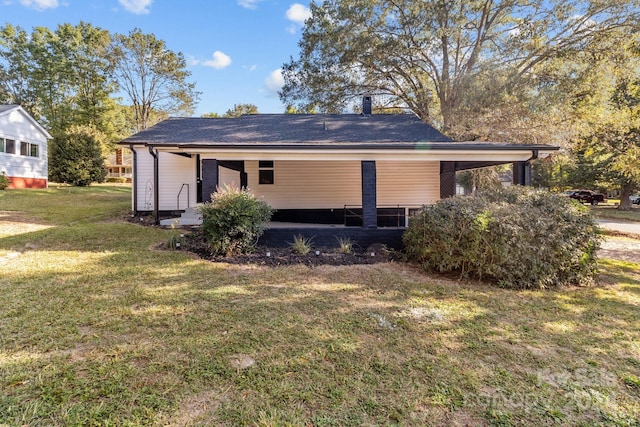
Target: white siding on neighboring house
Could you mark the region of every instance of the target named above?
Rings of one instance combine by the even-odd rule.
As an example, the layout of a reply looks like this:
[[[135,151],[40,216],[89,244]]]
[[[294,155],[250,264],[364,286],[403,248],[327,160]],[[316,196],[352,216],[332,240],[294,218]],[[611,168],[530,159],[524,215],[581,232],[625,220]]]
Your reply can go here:
[[[8,176],[29,179],[48,180],[48,157],[47,140],[48,134],[38,125],[33,120],[25,111],[18,107],[9,111],[5,114],[0,115],[0,136],[3,140],[0,146],[4,145],[4,149],[0,150],[0,171],[5,171]],[[15,140],[13,153],[7,153],[7,147],[4,140]],[[27,155],[21,154],[21,143],[27,143]],[[32,156],[31,145],[37,146],[37,156]]]
[[[248,186],[258,196],[263,197],[274,209],[313,209],[339,208],[345,205],[361,205],[362,195],[361,172],[361,161],[299,161],[274,161],[275,185],[258,185],[258,161],[245,161],[245,169],[248,174]],[[439,161],[376,161],[377,181],[377,202],[378,206],[391,205],[418,206],[435,202],[439,197]]]

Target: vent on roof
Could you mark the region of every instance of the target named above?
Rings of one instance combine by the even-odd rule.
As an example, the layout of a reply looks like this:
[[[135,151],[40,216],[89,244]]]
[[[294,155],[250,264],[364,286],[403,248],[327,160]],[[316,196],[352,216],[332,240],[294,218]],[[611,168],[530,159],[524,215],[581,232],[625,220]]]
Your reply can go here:
[[[372,113],[372,97],[370,96],[364,96],[363,99],[362,110],[362,114],[367,115],[371,115]]]

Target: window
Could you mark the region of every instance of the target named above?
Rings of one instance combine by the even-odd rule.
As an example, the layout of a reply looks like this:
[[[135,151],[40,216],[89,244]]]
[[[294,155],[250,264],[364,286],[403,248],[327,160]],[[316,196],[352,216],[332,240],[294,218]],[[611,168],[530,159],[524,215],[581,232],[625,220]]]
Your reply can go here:
[[[9,154],[15,154],[15,140],[3,138],[0,138],[0,152],[3,152]]]
[[[39,157],[39,148],[37,144],[33,144],[25,142],[20,142],[20,155],[25,156],[35,157]]]
[[[259,161],[258,168],[259,166],[259,185],[271,185],[275,183],[274,174],[274,161]]]

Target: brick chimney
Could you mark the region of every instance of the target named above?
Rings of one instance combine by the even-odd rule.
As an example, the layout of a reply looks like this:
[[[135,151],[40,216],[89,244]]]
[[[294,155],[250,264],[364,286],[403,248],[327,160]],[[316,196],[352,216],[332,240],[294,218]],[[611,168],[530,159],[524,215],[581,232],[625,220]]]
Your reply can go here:
[[[362,114],[365,115],[371,115],[372,113],[372,97],[370,96],[365,96],[363,97],[362,110]]]
[[[122,165],[123,163],[123,159],[122,150],[121,148],[117,148],[116,151],[116,165]]]

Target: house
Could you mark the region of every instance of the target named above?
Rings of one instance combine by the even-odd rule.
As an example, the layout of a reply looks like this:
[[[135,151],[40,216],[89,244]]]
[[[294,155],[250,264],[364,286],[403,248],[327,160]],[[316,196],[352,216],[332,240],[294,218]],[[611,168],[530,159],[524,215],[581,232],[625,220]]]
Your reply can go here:
[[[546,156],[559,148],[546,145],[520,145],[482,142],[456,142],[411,114],[371,115],[370,98],[365,98],[363,114],[325,115],[298,115],[276,114],[245,115],[239,118],[171,118],[119,142],[133,152],[133,179],[132,208],[136,213],[153,212],[157,223],[159,215],[184,210],[198,203],[210,201],[210,196],[219,185],[233,183],[248,188],[277,210],[273,220],[300,223],[353,225],[368,230],[390,226],[403,227],[412,210],[456,193],[455,171],[508,163],[513,163],[515,184],[530,183],[530,161]]]
[[[4,171],[11,182],[8,188],[46,188],[48,184],[48,159],[47,142],[51,137],[48,132],[19,105],[0,105],[0,173]]]
[[[106,181],[110,182],[131,182],[132,172],[132,154],[127,150],[122,148],[118,148],[115,153],[108,155],[105,161],[105,167],[107,171]]]

